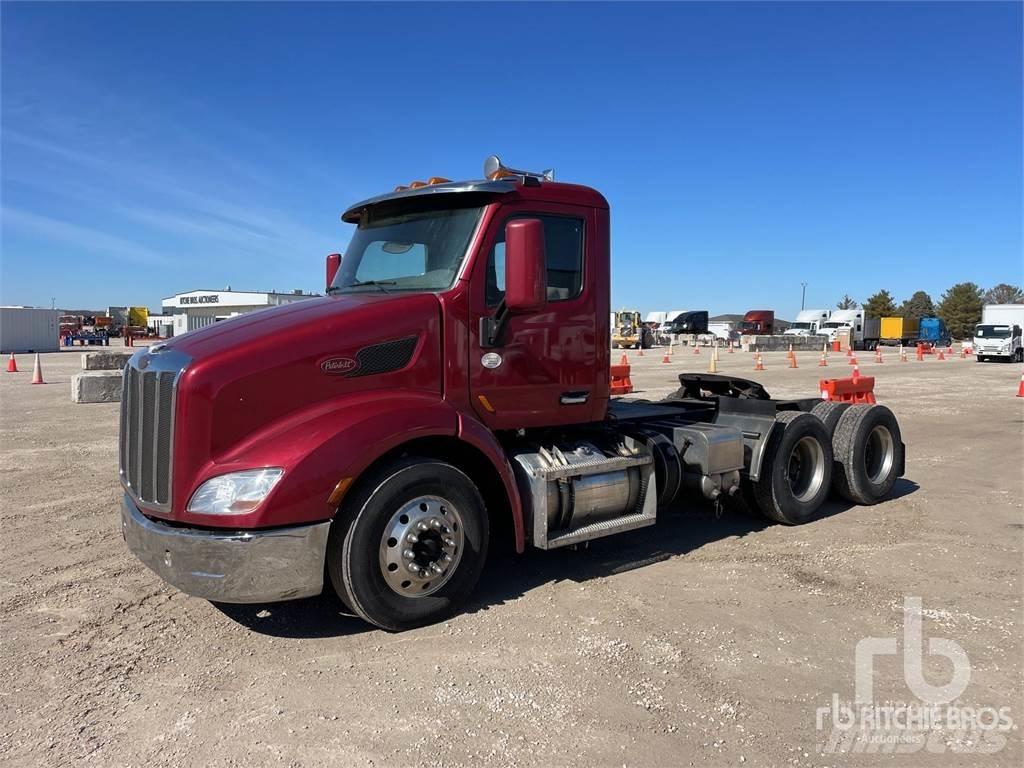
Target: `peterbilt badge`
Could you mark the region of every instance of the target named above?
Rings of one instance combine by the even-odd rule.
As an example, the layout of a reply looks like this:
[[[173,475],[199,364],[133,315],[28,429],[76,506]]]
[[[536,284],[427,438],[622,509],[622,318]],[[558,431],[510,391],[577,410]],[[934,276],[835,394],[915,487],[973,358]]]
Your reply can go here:
[[[320,368],[323,373],[329,375],[343,375],[351,373],[359,368],[359,362],[355,359],[348,357],[335,357],[324,360],[320,364]]]

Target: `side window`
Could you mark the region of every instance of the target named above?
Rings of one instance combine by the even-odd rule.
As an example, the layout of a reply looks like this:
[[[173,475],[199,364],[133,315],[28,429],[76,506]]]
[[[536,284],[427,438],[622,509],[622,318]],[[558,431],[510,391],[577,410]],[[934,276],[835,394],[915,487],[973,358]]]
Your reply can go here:
[[[547,296],[549,301],[562,301],[577,298],[582,291],[583,251],[583,235],[584,223],[581,219],[559,216],[525,214],[514,218],[539,218],[544,225],[547,274]],[[488,258],[486,280],[486,297],[488,306],[496,306],[503,298],[505,287],[505,252],[504,229],[502,229]]]

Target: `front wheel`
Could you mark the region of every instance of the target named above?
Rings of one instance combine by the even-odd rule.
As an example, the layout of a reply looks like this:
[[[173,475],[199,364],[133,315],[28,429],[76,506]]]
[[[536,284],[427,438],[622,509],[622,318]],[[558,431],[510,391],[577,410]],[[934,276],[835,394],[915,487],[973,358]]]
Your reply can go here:
[[[475,485],[461,470],[445,462],[419,457],[408,457],[387,465],[366,479],[352,498],[347,499],[332,526],[328,544],[327,565],[332,584],[342,601],[367,621],[387,630],[398,631],[436,622],[454,613],[474,589],[487,556],[489,529],[485,505]]]

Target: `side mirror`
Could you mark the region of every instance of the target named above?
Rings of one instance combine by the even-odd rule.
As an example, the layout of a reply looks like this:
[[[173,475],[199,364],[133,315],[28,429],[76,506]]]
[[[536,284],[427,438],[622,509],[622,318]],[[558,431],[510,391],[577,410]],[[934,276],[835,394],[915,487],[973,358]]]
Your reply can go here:
[[[330,254],[326,257],[326,288],[329,290],[340,267],[341,263],[341,254],[336,253]]]
[[[515,219],[506,225],[506,247],[505,262],[506,276],[505,305],[508,311],[513,313],[530,312],[541,309],[546,303],[547,295],[547,281],[543,223],[538,219]]]

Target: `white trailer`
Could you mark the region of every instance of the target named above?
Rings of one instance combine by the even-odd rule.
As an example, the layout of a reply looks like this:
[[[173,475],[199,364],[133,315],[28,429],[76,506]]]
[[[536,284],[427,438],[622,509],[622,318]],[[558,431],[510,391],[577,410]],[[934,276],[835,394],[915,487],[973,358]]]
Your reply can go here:
[[[813,336],[817,333],[820,326],[825,322],[829,320],[831,314],[830,310],[824,309],[810,309],[799,312],[794,320],[783,335],[804,336]]]
[[[49,309],[21,307],[0,307],[0,353],[33,353],[54,352],[60,350],[58,311]]]
[[[1024,328],[1024,304],[991,304],[983,306],[982,321],[975,328],[973,344],[977,361],[995,360],[1019,362],[1024,361],[1024,347],[1022,347],[1022,328]]]

